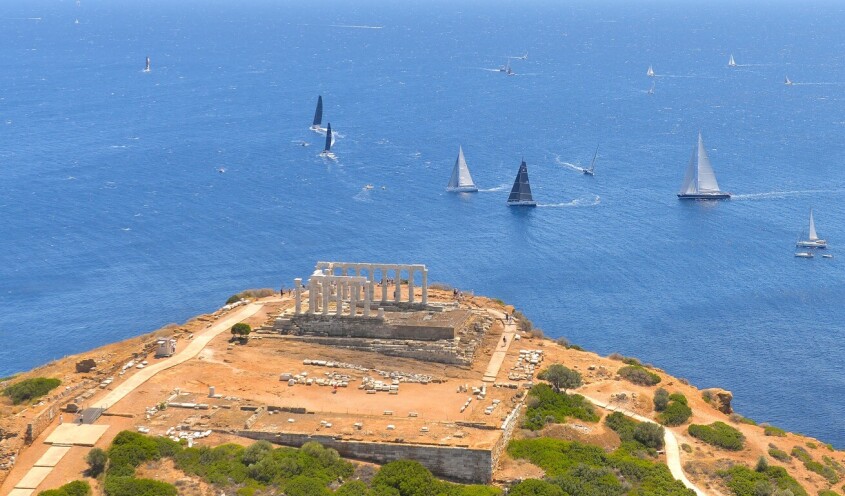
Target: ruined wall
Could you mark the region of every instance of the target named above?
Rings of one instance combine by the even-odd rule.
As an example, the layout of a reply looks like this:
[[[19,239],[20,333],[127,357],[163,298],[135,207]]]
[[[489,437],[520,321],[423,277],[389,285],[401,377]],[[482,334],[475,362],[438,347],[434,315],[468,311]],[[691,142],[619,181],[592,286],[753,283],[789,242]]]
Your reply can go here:
[[[347,338],[315,337],[302,337],[303,341],[339,348],[377,352],[385,355],[409,358],[433,362],[462,366],[467,366],[471,362],[457,353],[454,340],[429,341],[423,342],[412,340],[382,340]]]
[[[283,333],[332,337],[347,337],[381,339],[408,339],[428,341],[450,339],[454,338],[454,329],[447,327],[409,326],[396,326],[388,324],[383,320],[375,317],[354,317],[330,315],[312,315],[304,314],[291,317],[289,322],[280,321],[275,324],[274,328]]]
[[[313,436],[305,434],[294,434],[254,431],[239,431],[235,435],[257,440],[266,440],[280,445],[298,447],[309,441],[315,441],[327,447],[335,449],[342,457],[381,464],[401,459],[411,459],[419,462],[438,476],[449,479],[466,483],[489,483],[492,478],[493,459],[490,450],[440,446],[339,440],[329,436]]]
[[[502,426],[503,434],[496,443],[492,450],[492,467],[495,469],[498,465],[499,460],[502,454],[505,450],[513,434],[520,423],[520,419],[523,408],[523,404],[519,403],[504,420]]]

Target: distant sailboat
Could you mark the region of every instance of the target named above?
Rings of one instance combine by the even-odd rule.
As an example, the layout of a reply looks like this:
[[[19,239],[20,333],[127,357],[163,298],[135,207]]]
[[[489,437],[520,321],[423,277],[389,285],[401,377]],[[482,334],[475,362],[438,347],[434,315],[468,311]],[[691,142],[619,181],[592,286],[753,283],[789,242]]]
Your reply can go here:
[[[792,86],[793,84],[793,83],[786,75],[785,79],[784,84],[788,86]]]
[[[704,200],[719,199],[729,199],[731,195],[726,192],[720,191],[712,166],[706,152],[701,134],[699,132],[697,145],[693,147],[692,153],[681,190],[677,195],[680,199]]]
[[[325,157],[331,159],[336,159],[336,156],[331,152],[331,148],[333,144],[333,137],[330,123],[328,122],[326,130],[326,138],[324,150],[320,154],[320,156]]]
[[[319,132],[323,130],[321,127],[323,108],[323,104],[322,97],[323,96],[319,95],[317,104],[312,125],[309,129]]]
[[[459,153],[454,166],[451,177],[446,189],[450,192],[477,192],[478,190],[472,179],[461,147],[459,145]]]
[[[728,66],[729,67],[736,67],[737,65],[732,54],[731,54],[729,59]]]
[[[522,160],[520,166],[507,202],[509,206],[519,206],[536,207],[537,203],[533,199],[528,177],[526,161]]]
[[[151,63],[150,58],[151,57],[147,56],[145,62],[145,67],[143,71],[149,73],[151,70]]]
[[[650,77],[654,77],[655,75],[655,74],[651,65],[650,65],[647,71],[647,76]]]
[[[599,147],[598,144],[589,168],[583,169],[583,174],[591,176],[594,176],[594,168],[597,156],[597,152],[598,152]]]
[[[654,80],[651,87],[648,91],[648,94],[651,95],[653,95],[655,91],[656,82],[655,84]]]
[[[814,221],[813,212],[811,208],[809,218],[809,235],[807,240],[799,240],[796,244],[797,247],[808,248],[818,248],[823,249],[827,247],[826,240],[819,238],[816,231]]]

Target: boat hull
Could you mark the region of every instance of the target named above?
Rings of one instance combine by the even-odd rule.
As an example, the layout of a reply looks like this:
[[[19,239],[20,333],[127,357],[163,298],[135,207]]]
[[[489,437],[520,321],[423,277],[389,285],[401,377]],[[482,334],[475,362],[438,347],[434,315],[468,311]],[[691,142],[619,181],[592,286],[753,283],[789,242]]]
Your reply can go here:
[[[460,193],[467,193],[478,192],[478,188],[474,186],[465,186],[463,187],[447,187],[446,190],[447,192]]]
[[[702,193],[696,194],[685,194],[681,193],[677,194],[678,198],[684,200],[719,200],[730,199],[731,195],[728,193],[723,193],[719,193],[703,194]]]
[[[809,248],[826,249],[827,247],[826,242],[806,241],[800,241],[796,243],[796,247]]]
[[[509,201],[508,203],[507,201],[508,206],[527,207],[536,207],[537,203],[534,201],[512,201],[514,202]]]

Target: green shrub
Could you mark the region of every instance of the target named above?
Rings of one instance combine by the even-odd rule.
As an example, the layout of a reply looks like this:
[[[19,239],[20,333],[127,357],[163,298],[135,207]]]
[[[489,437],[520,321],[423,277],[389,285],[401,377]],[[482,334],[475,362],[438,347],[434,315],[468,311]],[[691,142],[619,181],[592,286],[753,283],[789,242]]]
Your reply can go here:
[[[714,446],[733,451],[738,451],[742,449],[744,444],[744,436],[736,429],[722,422],[717,421],[709,425],[701,425],[693,424],[688,427],[688,431],[690,435],[707,443]]]
[[[548,381],[557,390],[562,390],[574,389],[580,387],[582,383],[582,377],[580,373],[574,370],[568,368],[561,364],[553,364],[539,373],[537,378]]]
[[[90,485],[85,481],[73,481],[58,488],[40,492],[38,496],[90,496],[92,492]]]
[[[815,443],[811,441],[807,441],[805,445],[812,449],[817,449],[818,447],[819,446]]]
[[[688,406],[686,397],[683,394],[675,393],[668,396],[668,404],[664,410],[657,416],[659,422],[664,425],[669,426],[676,426],[681,425],[688,421],[692,414],[692,409]]]
[[[589,422],[597,422],[600,418],[592,404],[582,396],[576,394],[556,393],[548,384],[536,384],[529,392],[529,404],[523,424],[525,428],[532,430],[539,430],[549,421],[561,423],[570,417]]]
[[[617,433],[622,441],[623,442],[629,442],[634,440],[633,434],[638,422],[620,412],[613,412],[605,417],[605,423],[609,428]]]
[[[649,448],[656,449],[662,449],[664,445],[664,439],[665,431],[663,427],[653,423],[647,422],[643,422],[638,424],[634,430],[633,435],[634,439]]]
[[[11,398],[12,402],[16,405],[37,399],[45,395],[60,385],[60,379],[39,377],[24,380],[20,382],[7,387],[4,389],[2,394]]]
[[[845,467],[837,461],[827,456],[823,456],[823,460],[825,464],[832,468],[837,472],[841,474],[845,473]]]
[[[629,365],[619,369],[618,374],[625,379],[637,385],[650,386],[658,384],[661,380],[660,376],[645,369],[644,367],[636,365]]]
[[[629,452],[624,445],[609,455],[599,447],[580,443],[547,438],[513,440],[506,449],[512,457],[526,459],[543,469],[549,478],[549,482],[561,488],[566,495],[590,496],[615,496],[623,494],[639,495],[690,496],[695,494],[680,482],[673,479],[667,467],[636,456]]]
[[[269,288],[262,288],[258,289],[249,289],[233,295],[227,299],[226,304],[232,304],[244,299],[248,299],[261,298],[277,294],[276,290]]]
[[[369,487],[363,482],[359,480],[353,480],[344,483],[335,493],[335,496],[369,496],[370,494]]]
[[[658,388],[655,392],[653,400],[654,408],[655,411],[660,412],[664,411],[668,405],[669,401],[669,392],[662,388]]]
[[[826,479],[832,484],[834,484],[838,482],[840,478],[835,469],[828,465],[824,465],[814,460],[810,454],[803,448],[799,446],[795,446],[791,452],[792,456],[800,460],[807,469],[820,475]]]
[[[820,490],[818,494],[820,496],[840,496],[839,494],[834,491],[830,490]]]
[[[628,365],[637,366],[642,366],[641,362],[636,358],[632,357],[622,357],[622,362]]]
[[[770,447],[768,451],[769,455],[773,458],[782,462],[788,462],[792,459],[789,454],[777,448]]]
[[[95,478],[101,474],[105,468],[108,460],[108,456],[105,451],[99,448],[93,448],[86,456],[86,463],[89,465],[85,475]]]
[[[518,483],[511,487],[508,493],[508,496],[567,496],[560,487],[545,481],[537,479],[528,479]]]
[[[232,326],[231,331],[232,335],[235,336],[245,337],[249,335],[252,330],[250,325],[245,323],[237,323]]]
[[[251,445],[244,450],[241,462],[248,466],[258,462],[274,450],[274,446],[269,441],[261,440]]]
[[[764,435],[769,436],[782,437],[786,437],[786,431],[780,428],[770,425],[764,426]]]
[[[773,494],[774,490],[789,491],[795,496],[809,496],[799,483],[787,473],[782,467],[770,466],[760,473],[742,465],[735,465],[727,470],[718,471],[718,475],[724,479],[726,484],[736,496],[756,496]]]
[[[117,476],[107,475],[105,479],[104,488],[104,492],[106,496],[177,496],[178,493],[176,487],[168,483],[147,479],[139,479],[129,476]]]

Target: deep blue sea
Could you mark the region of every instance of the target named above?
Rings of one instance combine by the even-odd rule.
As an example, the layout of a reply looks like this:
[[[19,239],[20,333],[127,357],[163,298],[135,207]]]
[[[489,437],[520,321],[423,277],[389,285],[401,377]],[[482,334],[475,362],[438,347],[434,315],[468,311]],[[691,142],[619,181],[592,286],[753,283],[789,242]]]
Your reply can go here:
[[[737,412],[845,447],[845,139],[845,4],[838,2],[503,1],[327,2],[186,0],[108,1],[6,0],[0,11],[0,377],[217,308],[241,288],[283,286],[309,274],[317,260],[375,261],[428,264],[431,279],[512,302],[546,332],[602,353],[633,355],[703,387],[719,386],[734,391]],[[685,203],[675,198],[699,130],[722,187],[735,195],[731,202]],[[795,259],[792,252],[811,208],[835,259]],[[508,189],[524,156],[539,209],[519,210],[505,206]],[[308,130],[318,94],[325,100],[325,118],[338,133],[335,163],[318,157],[323,138]],[[443,191],[460,144],[481,193],[457,196]],[[587,164],[599,144],[595,178],[565,164]],[[492,70],[527,52],[527,60],[512,60],[513,77]],[[146,55],[152,58],[152,72],[142,73]],[[740,66],[727,68],[730,53]],[[645,77],[650,64],[658,76]]]

